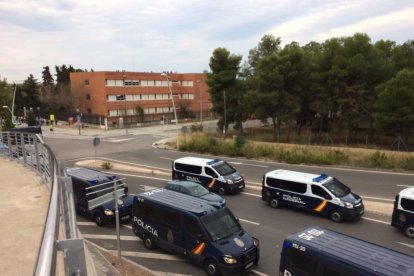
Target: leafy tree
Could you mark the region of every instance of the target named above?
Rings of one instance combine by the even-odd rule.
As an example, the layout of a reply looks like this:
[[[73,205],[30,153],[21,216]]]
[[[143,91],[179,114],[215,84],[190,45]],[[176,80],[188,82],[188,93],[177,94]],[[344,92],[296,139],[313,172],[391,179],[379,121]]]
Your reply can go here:
[[[393,59],[396,65],[396,68],[398,71],[404,69],[409,69],[413,70],[414,68],[414,40],[408,40],[408,41],[404,43],[401,45],[396,46],[394,50]]]
[[[46,109],[50,111],[53,107],[56,100],[55,89],[55,85],[54,80],[50,72],[49,67],[50,66],[45,66],[44,68],[43,66],[42,77],[42,81],[40,97],[42,104],[42,110]]]
[[[28,108],[31,107],[35,109],[40,106],[40,96],[39,98],[40,90],[40,86],[37,80],[37,79],[34,78],[32,74],[30,74],[28,78],[24,81],[22,86],[21,89],[21,94],[16,92],[16,107],[20,110],[22,110],[24,105]]]
[[[244,91],[239,89],[242,87],[237,78],[239,73],[242,56],[231,54],[226,48],[218,48],[214,50],[209,65],[212,72],[207,74],[207,79],[206,81],[209,87],[210,98],[213,106],[212,111],[219,114],[223,117],[218,123],[221,130],[228,129],[228,124],[235,122],[240,126],[243,116],[239,114],[240,110],[236,107],[240,102],[240,98],[243,98]],[[226,103],[224,106],[224,92],[225,94],[225,99]]]
[[[28,126],[36,126],[38,124],[36,120],[36,114],[35,116],[34,112],[30,111],[28,112],[27,113],[27,122]]]
[[[144,110],[140,105],[136,105],[138,106],[135,106],[135,114],[137,114],[139,121],[143,122],[144,120]]]
[[[397,74],[395,78],[393,78],[385,84],[379,87],[377,90],[379,94],[375,104],[376,110],[374,114],[376,127],[381,130],[387,131],[391,131],[393,134],[398,136],[407,134],[413,130],[414,122],[414,70],[404,69]]]
[[[11,114],[7,115],[7,113],[11,113],[2,107],[3,106],[11,106],[12,99],[11,98],[12,93],[13,93],[10,86],[8,84],[5,78],[4,80],[0,80],[0,118],[6,118]]]
[[[80,69],[76,69],[72,66],[67,67],[65,64],[59,67],[55,65],[56,75],[56,90],[58,97],[54,108],[58,111],[72,111],[75,109],[72,102],[72,99],[70,83],[70,72],[84,72]]]

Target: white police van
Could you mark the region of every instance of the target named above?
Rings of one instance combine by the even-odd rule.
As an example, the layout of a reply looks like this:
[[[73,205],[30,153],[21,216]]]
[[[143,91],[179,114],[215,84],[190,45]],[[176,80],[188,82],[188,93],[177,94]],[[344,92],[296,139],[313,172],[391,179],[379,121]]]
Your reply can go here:
[[[286,237],[283,244],[282,249],[279,270],[279,276],[398,276],[410,276],[414,275],[414,257],[362,240],[330,230],[318,227],[311,227]]]
[[[397,195],[395,199],[391,225],[403,231],[408,238],[414,238],[414,187],[410,187],[403,190]]]
[[[314,174],[285,170],[280,170],[269,171],[263,176],[262,185],[262,200],[268,202],[272,207],[276,208],[283,206],[301,209],[330,217],[334,222],[340,222],[345,219],[349,220],[356,219],[362,216],[364,212],[364,206],[362,200],[358,195],[354,193],[345,185],[338,180],[325,174],[318,175]]]
[[[185,180],[199,183],[208,189],[221,195],[228,193],[237,193],[245,188],[245,180],[237,170],[225,161],[218,159],[209,159],[194,157],[183,157],[173,161],[172,166],[172,180]]]

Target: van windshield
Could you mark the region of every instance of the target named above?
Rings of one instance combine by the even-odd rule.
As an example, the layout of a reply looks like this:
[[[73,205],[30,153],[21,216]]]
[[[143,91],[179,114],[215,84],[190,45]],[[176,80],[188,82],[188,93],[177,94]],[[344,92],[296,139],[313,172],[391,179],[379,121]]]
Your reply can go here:
[[[219,174],[223,176],[232,174],[232,173],[236,172],[236,169],[231,166],[231,165],[224,161],[225,162],[220,162],[219,164],[211,166],[219,173]]]
[[[213,241],[217,241],[230,236],[241,231],[241,226],[231,212],[226,208],[225,208],[216,212],[201,219],[202,222],[210,236]]]
[[[333,194],[337,197],[341,197],[345,196],[351,192],[350,188],[345,185],[335,178],[332,179],[332,180],[326,183],[322,184],[325,188],[326,188]]]

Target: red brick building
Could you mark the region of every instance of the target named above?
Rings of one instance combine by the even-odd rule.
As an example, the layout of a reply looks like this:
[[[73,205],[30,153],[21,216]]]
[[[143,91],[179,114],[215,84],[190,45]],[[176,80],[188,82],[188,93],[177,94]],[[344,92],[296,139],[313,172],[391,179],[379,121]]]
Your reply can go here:
[[[91,115],[99,116],[108,120],[108,124],[120,124],[124,119],[126,123],[131,123],[160,120],[164,118],[170,120],[174,120],[174,113],[173,102],[171,98],[170,88],[172,93],[174,102],[179,120],[184,118],[193,116],[197,118],[211,116],[210,111],[211,105],[206,82],[206,75],[201,73],[191,73],[187,74],[171,73],[166,73],[128,72],[124,71],[108,72],[78,72],[70,73],[71,89],[75,106],[81,113]]]

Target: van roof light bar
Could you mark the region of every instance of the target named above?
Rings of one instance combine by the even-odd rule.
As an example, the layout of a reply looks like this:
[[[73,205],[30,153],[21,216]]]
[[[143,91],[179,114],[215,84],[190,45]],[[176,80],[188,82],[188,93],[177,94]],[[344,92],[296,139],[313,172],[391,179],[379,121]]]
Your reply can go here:
[[[321,182],[330,176],[324,173],[321,174],[319,176],[312,179],[313,182]]]

